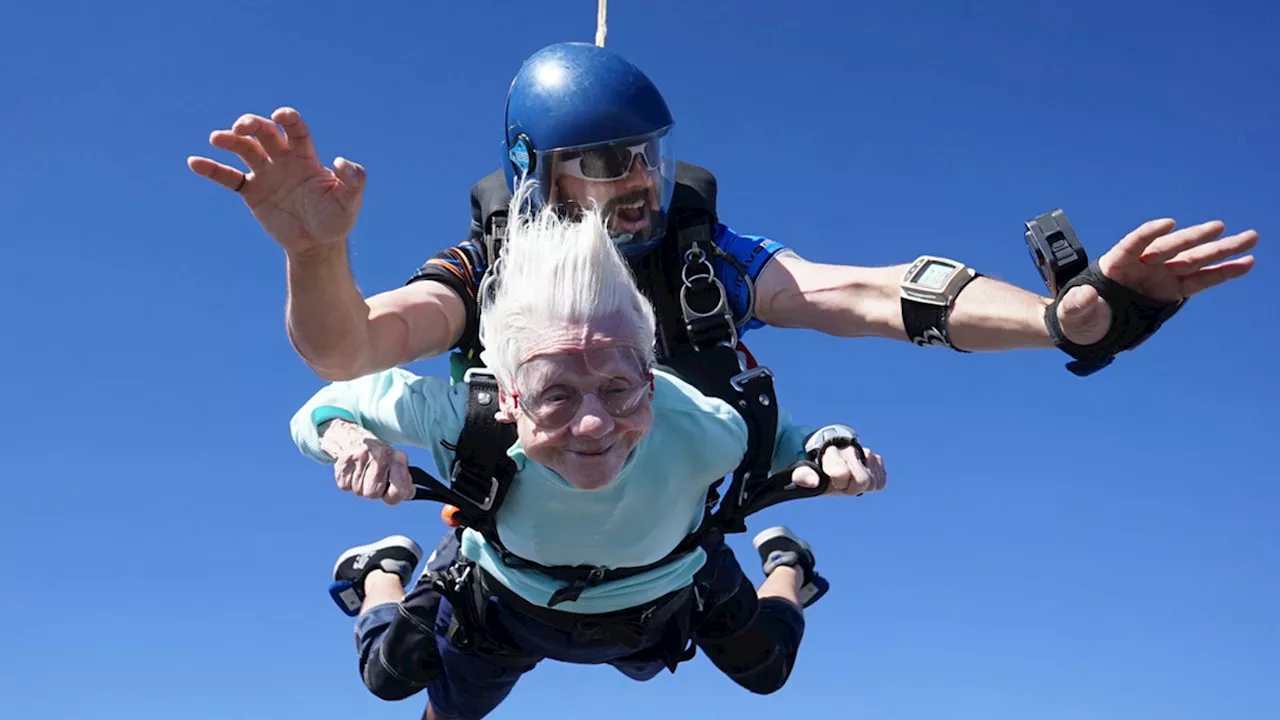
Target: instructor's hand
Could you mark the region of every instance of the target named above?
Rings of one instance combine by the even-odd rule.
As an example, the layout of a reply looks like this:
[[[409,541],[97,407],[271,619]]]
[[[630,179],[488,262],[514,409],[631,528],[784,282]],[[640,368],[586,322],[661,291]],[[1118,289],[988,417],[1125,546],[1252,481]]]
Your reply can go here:
[[[240,194],[266,232],[290,254],[304,254],[342,241],[350,234],[361,206],[366,174],[361,166],[341,158],[335,159],[333,171],[322,165],[317,156],[309,130],[298,112],[291,108],[279,108],[269,119],[253,114],[242,115],[230,129],[212,132],[209,142],[213,147],[235,153],[248,168],[248,173],[204,157],[188,157],[188,166],[194,172]]]
[[[1171,219],[1148,221],[1127,235],[1097,261],[1104,276],[1133,290],[1163,302],[1176,302],[1248,273],[1254,266],[1253,255],[1230,259],[1235,255],[1252,249],[1258,241],[1258,233],[1252,229],[1220,239],[1226,226],[1219,220],[1175,230],[1175,222]],[[1071,342],[1085,346],[1099,342],[1106,336],[1112,321],[1111,308],[1092,286],[1082,285],[1068,291],[1056,309],[1063,333]]]

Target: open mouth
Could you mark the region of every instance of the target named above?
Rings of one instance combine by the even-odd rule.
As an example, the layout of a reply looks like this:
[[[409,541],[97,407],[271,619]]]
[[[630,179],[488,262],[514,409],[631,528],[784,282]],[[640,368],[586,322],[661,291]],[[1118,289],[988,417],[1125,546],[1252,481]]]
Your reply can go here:
[[[649,216],[649,191],[641,190],[615,200],[612,204],[611,212],[613,219],[613,224],[616,231],[633,232],[648,225]]]
[[[638,224],[645,220],[648,212],[644,198],[634,203],[619,206],[616,214],[619,220],[624,223],[633,225]]]

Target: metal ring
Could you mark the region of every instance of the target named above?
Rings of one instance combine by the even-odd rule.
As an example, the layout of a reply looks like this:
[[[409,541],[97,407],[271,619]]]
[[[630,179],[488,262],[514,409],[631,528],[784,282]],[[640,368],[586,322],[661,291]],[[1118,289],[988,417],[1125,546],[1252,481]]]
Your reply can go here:
[[[695,275],[690,276],[690,265],[685,265],[681,272],[682,280],[685,286],[691,286],[694,280],[703,279],[717,282],[714,276],[714,272],[712,268],[704,263],[705,271],[700,271]]]
[[[682,312],[686,320],[717,316],[725,316],[731,328],[736,332],[728,308],[726,295],[722,284],[716,278],[710,278],[710,282],[718,289],[719,299],[716,306],[711,310],[703,312],[695,311],[689,304],[687,300],[688,291],[692,286],[688,283],[680,289],[679,300]]]

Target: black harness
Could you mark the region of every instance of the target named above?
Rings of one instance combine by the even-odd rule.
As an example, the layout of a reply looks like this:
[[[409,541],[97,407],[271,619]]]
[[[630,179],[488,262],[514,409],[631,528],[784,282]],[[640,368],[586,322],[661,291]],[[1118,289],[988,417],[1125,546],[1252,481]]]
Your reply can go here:
[[[710,487],[701,524],[663,558],[640,567],[546,566],[515,555],[504,546],[497,530],[497,517],[517,469],[506,453],[516,440],[515,426],[495,420],[499,387],[492,372],[478,365],[476,351],[465,352],[471,365],[462,376],[469,389],[466,413],[447,484],[418,467],[409,468],[418,489],[414,500],[430,500],[455,506],[454,523],[480,533],[509,567],[535,570],[566,584],[551,596],[548,606],[577,599],[585,589],[654,570],[724,534],[746,532],[745,517],[781,502],[820,495],[828,489],[829,479],[814,462],[803,461],[782,472],[770,475],[778,418],[772,371],[762,366],[749,367],[745,355],[739,353],[738,328],[724,288],[714,274],[710,258],[714,256],[737,262],[714,244],[716,181],[709,171],[681,162],[667,227],[675,230],[660,248],[631,265],[658,314],[658,364],[710,396],[721,399],[737,409],[748,427],[747,452],[734,472],[723,498],[718,494],[724,477]],[[500,172],[485,178],[472,189],[473,218],[478,214],[491,267],[505,237],[508,191]],[[791,472],[802,465],[816,469],[821,480],[815,489],[792,485]],[[447,597],[451,584],[461,593],[465,578],[451,577],[440,583]]]

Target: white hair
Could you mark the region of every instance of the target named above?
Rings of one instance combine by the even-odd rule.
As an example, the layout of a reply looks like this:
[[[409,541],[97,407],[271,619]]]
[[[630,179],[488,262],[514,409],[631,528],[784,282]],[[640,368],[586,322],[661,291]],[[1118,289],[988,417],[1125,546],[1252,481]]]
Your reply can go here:
[[[636,345],[647,362],[653,362],[656,322],[652,305],[639,289],[629,267],[614,244],[598,208],[584,209],[576,219],[562,218],[550,205],[538,211],[523,210],[533,185],[531,180],[518,188],[509,204],[507,236],[481,287],[479,329],[483,351],[480,358],[508,388],[529,345],[550,330],[567,325],[584,325],[608,319],[622,328],[619,340]]]

